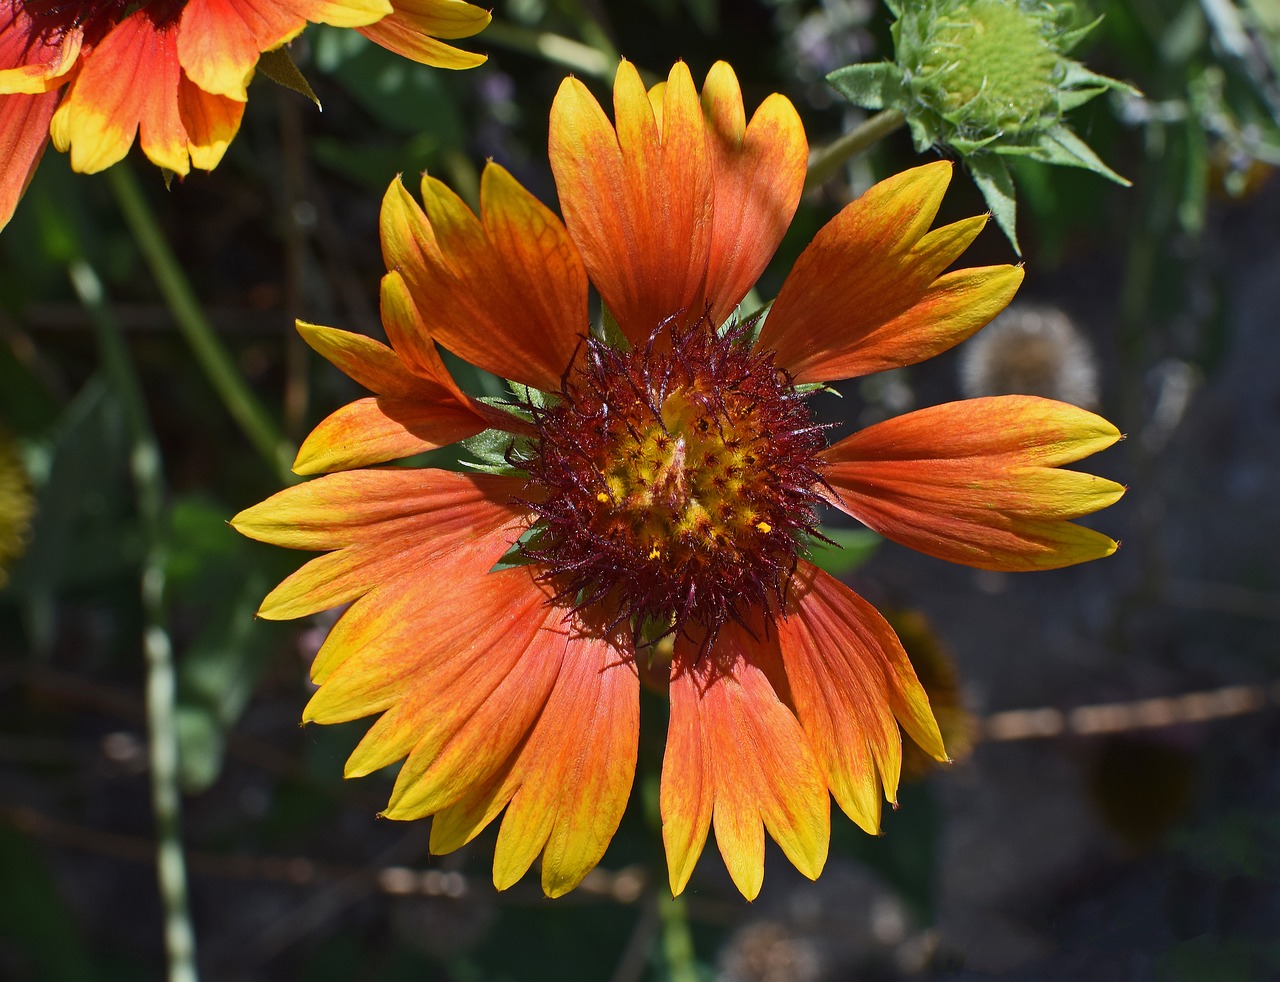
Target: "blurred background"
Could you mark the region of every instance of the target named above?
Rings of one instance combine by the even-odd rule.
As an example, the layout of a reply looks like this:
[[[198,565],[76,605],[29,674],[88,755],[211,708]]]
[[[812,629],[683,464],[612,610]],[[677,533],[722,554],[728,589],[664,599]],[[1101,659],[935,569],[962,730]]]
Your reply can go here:
[[[992,391],[1045,393],[1101,411],[1129,437],[1087,468],[1130,485],[1126,498],[1091,523],[1124,542],[1117,556],[1079,568],[1032,575],[977,574],[850,531],[839,565],[850,583],[892,616],[952,733],[956,764],[918,771],[877,839],[834,815],[832,856],[820,881],[804,881],[772,846],[760,899],[743,903],[710,845],[680,908],[671,904],[652,820],[663,730],[648,726],[632,805],[600,869],[569,897],[545,902],[533,877],[501,895],[489,883],[493,829],[457,855],[428,857],[427,824],[381,821],[392,774],[343,783],[341,765],[366,725],[300,728],[309,662],[333,619],[279,625],[252,619],[262,595],[305,557],[242,540],[225,520],[283,486],[279,450],[360,391],[297,339],[294,317],[379,336],[377,207],[391,177],[429,169],[474,201],[481,162],[492,156],[547,202],[556,200],[546,155],[548,109],[559,81],[571,69],[605,99],[618,53],[657,76],[684,58],[697,80],[721,57],[735,65],[750,111],[770,91],[790,96],[818,148],[866,118],[823,81],[831,70],[892,55],[887,8],[871,0],[500,0],[492,27],[468,44],[491,58],[476,71],[446,73],[408,64],[349,31],[309,28],[291,52],[325,108],[259,77],[239,135],[219,169],[171,184],[134,152],[115,178],[77,176],[51,151],[0,242],[0,613],[0,979],[154,979],[165,973],[164,912],[156,885],[155,840],[175,832],[152,808],[146,670],[173,655],[182,819],[200,971],[208,980],[696,980],[1246,980],[1280,978],[1280,561],[1280,179],[1280,9],[1273,0],[1093,0],[1079,17],[1106,16],[1073,56],[1146,94],[1108,93],[1071,114],[1072,126],[1133,188],[1082,171],[1015,162],[1025,285],[1013,308],[973,340],[921,366],[847,383],[821,410],[845,430],[914,408]],[[809,194],[759,292],[767,299],[818,227],[874,180],[924,160],[900,130]],[[959,166],[939,222],[987,210]],[[1015,261],[1010,243],[990,226],[963,260],[966,266]],[[200,349],[202,320],[231,357]]]

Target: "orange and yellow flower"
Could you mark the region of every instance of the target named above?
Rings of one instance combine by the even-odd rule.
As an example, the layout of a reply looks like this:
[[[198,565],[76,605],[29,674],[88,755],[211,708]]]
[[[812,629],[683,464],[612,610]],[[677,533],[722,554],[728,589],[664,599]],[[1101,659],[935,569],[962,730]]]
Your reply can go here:
[[[822,384],[917,362],[961,342],[1005,307],[1024,275],[1012,265],[946,271],[985,225],[984,216],[929,230],[952,172],[949,162],[929,163],[881,182],[837,214],[801,255],[763,323],[733,313],[769,261],[799,204],[808,150],[798,114],[783,96],[769,96],[748,123],[733,70],[717,63],[699,94],[684,64],[650,92],[625,62],[614,83],[614,124],[580,81],[565,80],[551,109],[550,152],[564,223],[494,162],[483,173],[479,217],[436,178],[423,177],[421,207],[397,180],[384,197],[382,315],[390,345],[332,328],[299,324],[310,345],[374,394],[335,411],[305,441],[294,469],[303,474],[338,471],[277,494],[232,520],[243,534],[286,547],[324,551],[271,592],[260,615],[289,619],[350,603],[316,658],[307,720],[330,723],[380,714],[347,763],[347,776],[364,775],[404,759],[385,814],[404,820],[432,815],[431,849],[456,850],[504,812],[493,858],[496,886],[513,885],[541,854],[542,888],[553,897],[572,889],[601,858],[625,810],[636,769],[641,679],[663,678],[670,705],[659,802],[672,891],[684,890],[711,829],[734,882],[748,899],[761,889],[766,831],[805,875],[817,877],[828,854],[830,799],[869,833],[879,829],[882,799],[895,800],[902,758],[901,729],[935,759],[947,756],[929,702],[893,630],[869,603],[806,559],[821,504],[830,503],[890,538],[948,560],[997,570],[1049,569],[1111,554],[1114,541],[1069,521],[1115,502],[1124,489],[1107,480],[1060,468],[1116,441],[1117,430],[1095,414],[1040,398],[1008,396],[941,405],[869,427],[831,445],[803,399]],[[463,394],[442,365],[435,343],[514,383],[506,408]],[[493,466],[475,473],[374,466],[481,434],[468,445]],[[589,327],[589,282],[610,314],[609,327]]]
[[[77,0],[0,0],[0,227],[7,224],[38,163],[50,136],[58,150],[70,152],[73,169],[92,174],[121,160],[138,135],[143,151],[156,165],[183,176],[193,167],[210,170],[217,165],[239,126],[250,82],[261,54],[277,48],[298,35],[309,21],[354,28],[384,47],[419,62],[444,68],[467,68],[482,63],[485,58],[439,41],[472,36],[489,24],[489,12],[461,0]]]

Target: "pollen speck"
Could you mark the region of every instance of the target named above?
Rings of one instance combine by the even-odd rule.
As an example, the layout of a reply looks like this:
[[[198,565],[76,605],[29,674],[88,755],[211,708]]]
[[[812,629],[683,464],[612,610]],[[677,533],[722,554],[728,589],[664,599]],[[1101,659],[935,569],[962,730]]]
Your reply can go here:
[[[607,493],[602,491],[596,494],[596,500],[602,504],[606,504],[611,501],[610,497]]]
[[[772,530],[772,526],[766,522],[760,521],[755,526],[757,530],[763,534],[767,534]]]

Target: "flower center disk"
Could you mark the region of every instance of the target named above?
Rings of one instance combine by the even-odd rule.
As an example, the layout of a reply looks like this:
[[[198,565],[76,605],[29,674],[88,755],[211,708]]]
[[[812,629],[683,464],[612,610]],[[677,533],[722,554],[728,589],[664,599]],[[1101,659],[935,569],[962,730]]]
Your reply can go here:
[[[611,627],[629,621],[636,637],[652,638],[693,627],[709,640],[730,617],[745,621],[752,610],[776,617],[803,541],[815,530],[814,506],[819,502],[816,456],[827,443],[788,375],[774,366],[771,354],[752,351],[739,332],[720,334],[702,322],[689,329],[662,329],[645,348],[623,352],[591,339],[581,362],[567,375],[557,405],[535,411],[540,440],[527,466],[539,525],[521,550],[547,570],[543,576],[579,609],[599,605]]]

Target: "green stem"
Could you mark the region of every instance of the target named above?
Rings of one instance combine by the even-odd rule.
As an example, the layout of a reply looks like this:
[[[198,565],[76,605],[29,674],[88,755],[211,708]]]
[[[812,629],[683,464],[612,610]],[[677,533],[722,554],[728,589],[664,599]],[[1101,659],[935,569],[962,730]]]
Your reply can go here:
[[[132,171],[124,163],[106,170],[107,182],[178,326],[209,381],[235,420],[258,452],[285,482],[293,480],[290,469],[295,450],[282,436],[274,420],[251,391],[206,317],[186,276],[171,249]]]
[[[549,32],[539,31],[496,19],[484,29],[481,39],[507,49],[538,57],[588,76],[612,82],[618,63],[606,53],[582,42]]]
[[[88,262],[78,259],[68,268],[73,287],[95,323],[105,371],[124,408],[131,441],[130,466],[147,545],[143,563],[141,588],[144,622],[143,646],[146,666],[146,711],[148,723],[152,806],[157,834],[157,877],[164,913],[164,930],[169,982],[197,982],[194,929],[191,920],[181,830],[181,801],[178,780],[178,746],[175,710],[176,680],[164,601],[166,558],[164,530],[164,482],[159,449],[136,373],[116,320],[105,299],[100,280]]]
[[[804,190],[809,190],[820,185],[837,172],[840,166],[850,159],[864,152],[878,142],[904,125],[906,121],[905,115],[898,109],[885,109],[870,117],[853,130],[839,138],[825,148],[814,153],[809,164]]]
[[[689,925],[686,904],[682,897],[676,897],[669,900],[659,897],[657,901],[662,924],[662,948],[670,982],[699,982],[692,935]]]

